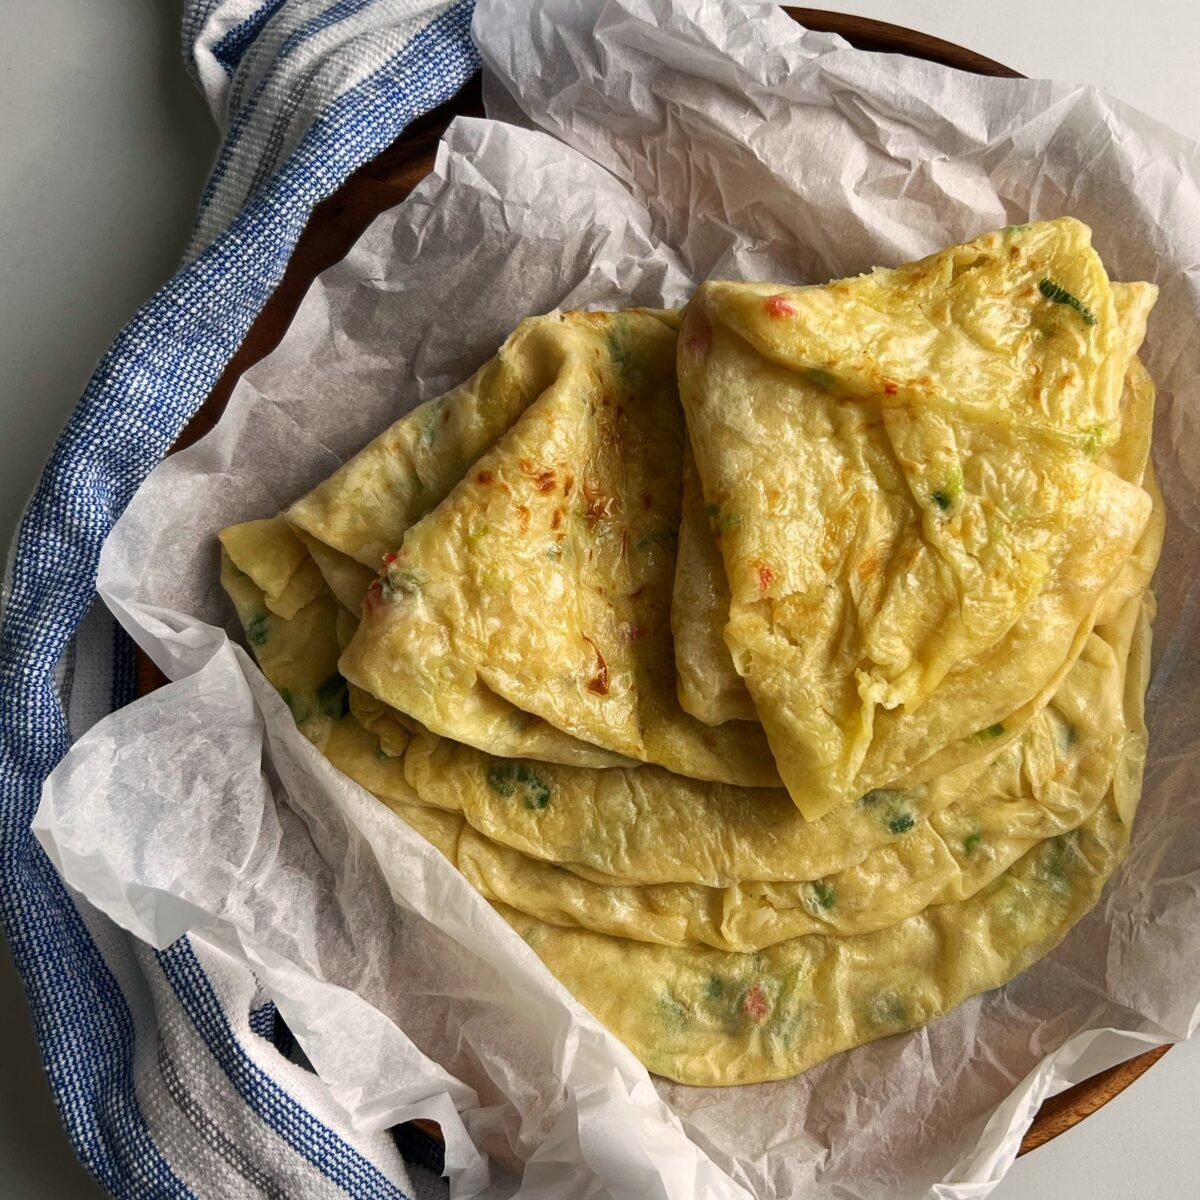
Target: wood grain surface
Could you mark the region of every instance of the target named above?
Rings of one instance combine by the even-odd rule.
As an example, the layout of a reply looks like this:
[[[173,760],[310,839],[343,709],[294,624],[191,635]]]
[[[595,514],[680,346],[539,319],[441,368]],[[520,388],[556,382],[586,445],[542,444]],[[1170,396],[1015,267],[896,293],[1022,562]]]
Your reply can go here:
[[[278,345],[313,279],[342,258],[376,216],[401,202],[432,167],[438,139],[452,118],[459,115],[483,116],[478,75],[453,100],[413,124],[393,145],[351,176],[332,196],[315,208],[281,282],[206,401],[181,436],[174,449],[190,445],[214,426],[241,374]],[[812,30],[838,33],[858,49],[910,55],[980,74],[1012,78],[1022,77],[1016,71],[972,51],[934,37],[883,22],[807,8],[787,8],[787,13]],[[1022,1141],[1021,1154],[1041,1145],[1080,1122],[1134,1082],[1170,1048],[1164,1045],[1107,1070],[1046,1101]],[[152,663],[138,652],[138,686],[143,695],[166,681]],[[415,1122],[428,1131],[439,1132],[431,1122]]]

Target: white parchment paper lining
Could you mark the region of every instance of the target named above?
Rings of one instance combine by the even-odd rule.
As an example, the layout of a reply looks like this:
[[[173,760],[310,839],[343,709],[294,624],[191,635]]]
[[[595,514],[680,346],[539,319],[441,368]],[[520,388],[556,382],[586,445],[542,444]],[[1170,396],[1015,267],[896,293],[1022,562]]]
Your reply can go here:
[[[494,121],[458,119],[447,133],[433,173],[313,286],[281,346],[244,376],[216,430],[154,471],[107,542],[98,587],[120,621],[175,682],[93,727],[49,779],[34,827],[67,880],[119,923],[160,948],[185,933],[221,946],[254,969],[334,1096],[363,1129],[426,1115],[443,1125],[452,1195],[695,1197],[982,1197],[1004,1173],[1041,1098],[1144,1048],[1190,1034],[1200,1003],[1200,653],[1197,566],[1200,562],[1200,338],[1200,152],[1179,136],[1095,90],[1048,82],[978,78],[919,61],[854,52],[834,37],[807,33],[776,9],[646,0],[585,4],[480,0],[474,29],[488,65],[485,93]],[[564,307],[683,303],[697,279],[714,276],[813,282],[919,256],[993,227],[1066,213],[1087,221],[1113,278],[1155,280],[1162,290],[1144,353],[1160,391],[1155,451],[1169,510],[1149,701],[1150,764],[1129,858],[1092,912],[1054,953],[1005,988],[970,1001],[927,1029],[844,1053],[792,1082],[728,1089],[692,1089],[652,1079],[554,980],[524,944],[434,850],[326,762],[296,732],[285,707],[229,635],[236,627],[217,582],[216,530],[226,524],[279,511],[412,405],[464,379],[526,314]],[[488,1156],[524,1172],[519,1185],[489,1164]]]

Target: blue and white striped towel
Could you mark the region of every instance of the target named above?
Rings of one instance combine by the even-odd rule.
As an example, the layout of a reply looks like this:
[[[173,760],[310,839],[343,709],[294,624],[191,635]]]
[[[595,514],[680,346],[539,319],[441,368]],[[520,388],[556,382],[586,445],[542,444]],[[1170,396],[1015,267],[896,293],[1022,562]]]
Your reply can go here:
[[[199,407],[277,284],[311,210],[349,174],[393,141],[413,119],[450,98],[479,66],[469,32],[474,0],[188,0],[182,25],[186,62],[226,134],[181,271],[141,309],[105,355],[56,447],[24,516],[10,561],[0,638],[0,916],[29,998],[39,1044],[68,1136],[87,1169],[116,1197],[398,1197],[439,1193],[436,1145],[415,1131],[366,1135],[352,1131],[315,1076],[289,1060],[286,1030],[246,969],[184,939],[164,953],[148,949],[68,892],[29,830],[43,780],[86,724],[133,698],[133,647],[101,610],[90,611],[101,544],[135,491]]]

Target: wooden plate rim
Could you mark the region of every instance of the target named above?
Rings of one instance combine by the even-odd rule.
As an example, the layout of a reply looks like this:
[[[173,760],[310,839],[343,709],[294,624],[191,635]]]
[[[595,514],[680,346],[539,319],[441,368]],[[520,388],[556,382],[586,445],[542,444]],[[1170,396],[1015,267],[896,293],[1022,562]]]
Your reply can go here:
[[[215,426],[239,377],[278,344],[315,276],[344,257],[374,217],[401,201],[432,167],[436,144],[452,118],[459,115],[483,116],[478,75],[452,100],[414,123],[394,144],[348,178],[338,190],[315,208],[279,285],[210,394],[171,449],[171,454],[195,442]],[[1023,78],[1019,72],[969,49],[922,32],[876,20],[817,9],[789,7],[784,11],[811,30],[839,34],[858,49],[917,57],[973,73],[1006,78]],[[1091,1115],[1138,1079],[1171,1047],[1164,1044],[1099,1073],[1044,1102],[1021,1143],[1020,1155],[1044,1144]],[[140,649],[137,653],[138,691],[144,695],[166,681]]]

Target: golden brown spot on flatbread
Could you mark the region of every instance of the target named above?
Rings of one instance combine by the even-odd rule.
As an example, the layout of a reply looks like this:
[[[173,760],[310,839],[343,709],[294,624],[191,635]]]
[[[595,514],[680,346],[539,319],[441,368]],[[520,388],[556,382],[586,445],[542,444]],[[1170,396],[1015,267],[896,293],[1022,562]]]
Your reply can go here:
[[[866,553],[857,564],[856,571],[861,580],[866,581],[879,573],[883,565],[883,560],[887,551],[882,547],[876,546]]]
[[[586,635],[582,635],[584,639],[592,648],[596,660],[595,673],[586,685],[587,690],[597,695],[603,696],[609,694],[609,674],[606,661],[593,640]]]

